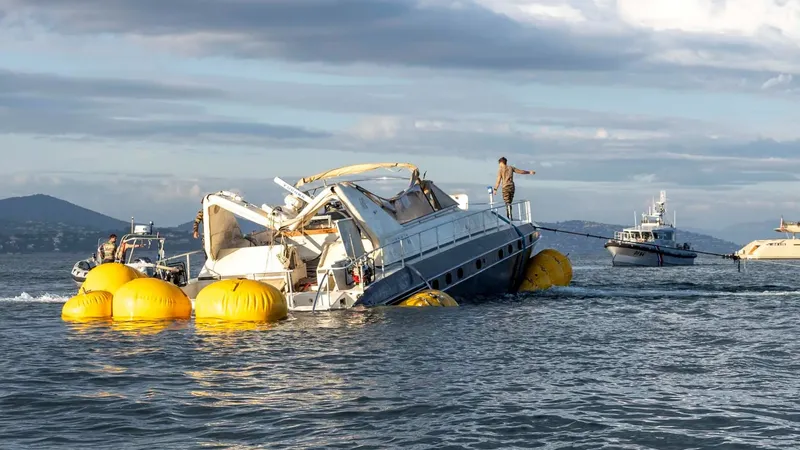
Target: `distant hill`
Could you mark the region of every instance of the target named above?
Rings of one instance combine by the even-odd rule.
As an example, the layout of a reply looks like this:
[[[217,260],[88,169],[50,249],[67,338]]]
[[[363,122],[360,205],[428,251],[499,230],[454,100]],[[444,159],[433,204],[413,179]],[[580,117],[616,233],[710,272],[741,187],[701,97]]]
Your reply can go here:
[[[106,237],[111,231],[120,235],[129,231],[130,224],[53,197],[41,194],[24,197],[9,198],[0,200],[0,253],[25,253],[58,251],[69,252],[75,251],[91,253],[95,249],[98,239]],[[543,240],[540,248],[550,247],[566,253],[577,254],[606,254],[602,239],[543,231]],[[166,239],[166,249],[170,253],[200,249],[200,242],[190,236],[193,220],[175,227],[157,229]],[[679,241],[691,243],[696,250],[720,253],[731,253],[742,246],[704,234],[680,230]],[[610,237],[624,226],[577,220],[539,224],[545,227],[581,233]],[[240,225],[245,234],[258,228],[255,224],[241,220]],[[774,226],[766,227],[766,236]]]
[[[743,246],[754,240],[763,239],[777,239],[785,237],[785,234],[774,231],[780,224],[780,216],[775,219],[755,222],[733,224],[721,228],[716,234],[722,238],[736,242]],[[796,218],[787,218],[786,221],[792,221],[797,220]]]
[[[597,238],[547,231],[542,231],[542,240],[539,248],[553,248],[564,253],[591,255],[608,254],[607,250],[603,247],[605,240]],[[741,247],[735,243],[702,234],[679,230],[678,243],[689,242],[695,250],[725,254],[732,253]],[[607,224],[587,221],[571,220],[554,223],[538,223],[543,227],[585,234],[608,237],[613,237],[615,231],[619,231],[626,226]]]
[[[112,230],[129,228],[130,224],[60,199],[45,194],[37,194],[28,196],[7,198],[0,200],[0,221],[7,222],[32,222],[59,223],[83,227],[93,227],[99,230]]]
[[[95,250],[99,239],[105,239],[112,232],[121,236],[130,231],[130,223],[88,209],[48,195],[37,194],[29,196],[8,198],[0,200],[0,253],[30,253],[59,251],[64,252],[84,252],[88,255]],[[157,231],[166,237],[166,247],[168,252],[179,252],[200,249],[199,240],[192,239],[187,230],[177,230],[173,228],[161,228]]]

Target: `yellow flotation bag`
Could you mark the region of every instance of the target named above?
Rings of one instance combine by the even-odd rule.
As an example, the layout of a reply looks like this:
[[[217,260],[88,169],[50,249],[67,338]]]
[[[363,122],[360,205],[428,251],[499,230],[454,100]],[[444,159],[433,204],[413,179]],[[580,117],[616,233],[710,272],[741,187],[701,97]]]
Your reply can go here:
[[[87,293],[81,293],[69,299],[62,307],[62,319],[67,320],[95,319],[112,318],[112,308],[113,296],[110,292],[104,291],[92,291]]]
[[[270,284],[248,279],[228,279],[215,282],[203,288],[195,298],[195,319],[214,319],[230,321],[273,322],[286,318],[288,314],[288,304],[282,292]]]
[[[95,291],[107,291],[113,295],[123,285],[132,280],[145,277],[143,273],[121,263],[112,262],[98,265],[90,270],[80,288],[78,293],[83,293]]]
[[[157,278],[140,278],[130,281],[118,289],[114,295],[112,311],[114,320],[150,320],[173,319],[187,319],[191,317],[192,306],[191,301],[185,293],[175,285]]]
[[[399,306],[408,307],[419,307],[430,306],[441,307],[458,306],[458,303],[448,294],[442,291],[431,289],[427,289],[414,294],[400,303]]]
[[[546,290],[553,286],[568,286],[572,279],[572,267],[568,258],[556,250],[552,249],[544,249],[528,261],[525,268],[525,276],[519,287],[519,291],[531,291]]]

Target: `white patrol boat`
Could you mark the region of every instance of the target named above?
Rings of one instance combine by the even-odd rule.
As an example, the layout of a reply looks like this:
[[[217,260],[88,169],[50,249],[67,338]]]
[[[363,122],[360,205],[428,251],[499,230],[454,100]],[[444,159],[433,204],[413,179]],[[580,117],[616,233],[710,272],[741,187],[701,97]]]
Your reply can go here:
[[[614,239],[608,240],[604,247],[612,254],[612,266],[643,266],[654,267],[692,265],[697,255],[688,243],[678,244],[675,239],[676,229],[673,224],[667,223],[664,218],[666,210],[666,192],[661,190],[659,202],[654,201],[647,212],[643,213],[640,224],[615,232]]]
[[[422,179],[417,166],[404,163],[375,163],[342,167],[301,179],[292,185],[276,177],[274,181],[289,192],[282,206],[256,205],[231,192],[222,191],[206,196],[203,201],[203,237],[207,259],[198,276],[182,288],[192,300],[203,287],[217,280],[246,277],[268,283],[283,291],[291,311],[308,311],[342,309],[358,306],[393,305],[424,289],[438,289],[457,297],[473,299],[480,295],[514,291],[523,279],[525,267],[540,237],[531,218],[529,201],[516,201],[514,220],[505,218],[505,204],[470,205],[465,195],[449,196],[430,180]],[[330,181],[377,169],[408,169],[411,174],[408,186],[392,198],[384,198],[368,190],[358,183],[369,179]],[[244,235],[237,219],[244,219],[259,225],[263,230]]]

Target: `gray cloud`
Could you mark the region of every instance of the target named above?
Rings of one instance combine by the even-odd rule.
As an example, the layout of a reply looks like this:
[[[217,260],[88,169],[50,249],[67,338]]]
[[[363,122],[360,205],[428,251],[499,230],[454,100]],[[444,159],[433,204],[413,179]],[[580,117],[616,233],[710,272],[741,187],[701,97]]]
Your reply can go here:
[[[50,136],[67,134],[92,136],[100,138],[177,138],[220,136],[245,138],[263,143],[265,139],[315,139],[330,136],[327,132],[311,130],[299,127],[240,121],[210,115],[202,108],[167,100],[193,100],[225,97],[225,92],[216,88],[173,86],[157,83],[129,80],[106,79],[100,80],[73,78],[39,74],[28,74],[0,71],[0,133],[15,133]]]
[[[22,2],[9,2],[19,11],[33,10],[34,14],[57,30],[69,33],[120,33],[158,37],[183,36],[189,39],[197,39],[203,53],[250,58],[278,57],[293,61],[347,64],[363,62],[369,63],[463,69],[518,70],[610,70],[619,69],[646,56],[649,36],[630,30],[619,36],[606,35],[602,40],[573,36],[567,29],[523,24],[475,5],[463,3],[458,7],[422,7],[411,1],[395,0],[278,0],[269,2],[192,0],[157,1],[153,0],[26,0]]]
[[[184,84],[178,85],[170,85],[165,83],[103,78],[78,78],[61,76],[50,74],[24,73],[5,70],[0,70],[0,95],[28,95],[46,97],[76,97],[87,96],[97,99],[105,99],[109,98],[118,99],[183,99],[188,97],[207,99],[221,98],[225,96],[225,92],[216,88],[204,87],[195,87]]]

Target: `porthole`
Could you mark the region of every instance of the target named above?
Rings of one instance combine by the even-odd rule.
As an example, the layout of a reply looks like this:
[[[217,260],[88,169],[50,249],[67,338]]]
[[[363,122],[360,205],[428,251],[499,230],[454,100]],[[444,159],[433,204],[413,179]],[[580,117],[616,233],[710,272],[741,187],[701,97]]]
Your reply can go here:
[[[507,250],[508,254],[512,254],[513,252],[513,248],[511,244],[510,243],[507,247]]]
[[[436,279],[432,281],[431,286],[433,289],[438,290],[439,288],[439,281],[440,280]]]
[[[458,268],[457,271],[457,276],[459,280],[463,278],[463,268]]]
[[[517,246],[518,250],[522,250],[523,244],[522,240],[518,240],[520,241],[517,241]]]
[[[482,265],[482,263],[480,259],[476,260],[476,267],[479,271],[481,269]]]
[[[452,275],[451,273],[447,273],[445,277],[445,281],[447,285],[451,284],[452,282]]]
[[[504,255],[504,253],[502,249],[501,248],[498,252],[498,259],[502,259]]]

